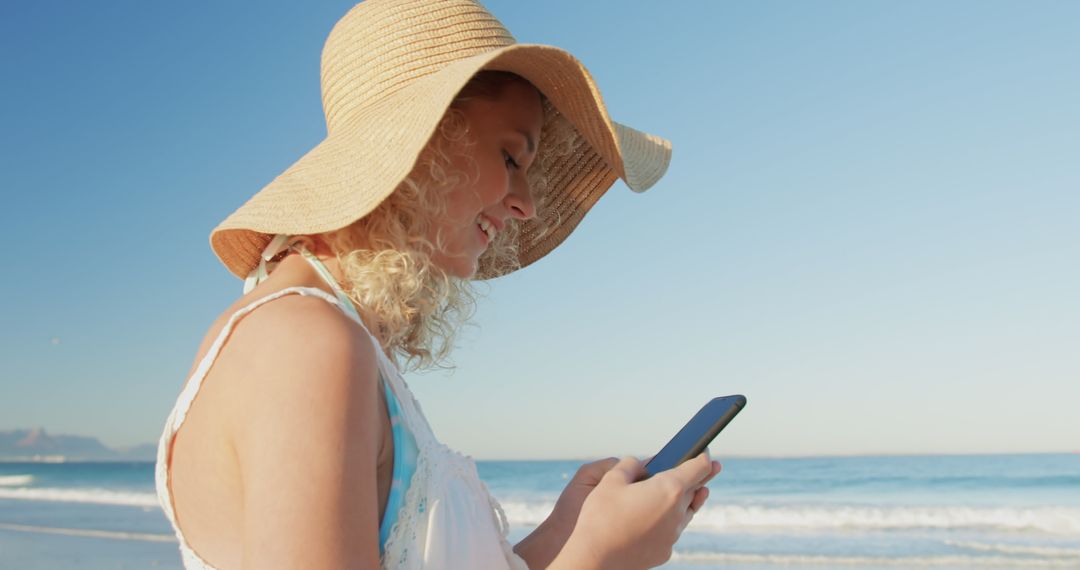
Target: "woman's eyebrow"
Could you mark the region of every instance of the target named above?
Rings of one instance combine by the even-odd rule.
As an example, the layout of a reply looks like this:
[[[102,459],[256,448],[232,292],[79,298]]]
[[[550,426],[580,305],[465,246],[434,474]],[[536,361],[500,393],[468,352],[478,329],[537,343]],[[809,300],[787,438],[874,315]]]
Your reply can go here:
[[[535,148],[535,143],[530,133],[523,129],[517,129],[517,132],[525,137],[527,144],[527,149],[530,154],[534,152]]]

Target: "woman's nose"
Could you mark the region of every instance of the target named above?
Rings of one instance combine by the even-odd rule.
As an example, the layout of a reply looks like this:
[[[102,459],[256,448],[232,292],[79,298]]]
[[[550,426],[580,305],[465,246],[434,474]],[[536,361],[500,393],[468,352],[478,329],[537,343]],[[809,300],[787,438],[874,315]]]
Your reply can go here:
[[[536,216],[536,206],[528,182],[524,180],[518,180],[511,183],[511,190],[507,195],[503,202],[514,218],[525,220],[531,219]]]

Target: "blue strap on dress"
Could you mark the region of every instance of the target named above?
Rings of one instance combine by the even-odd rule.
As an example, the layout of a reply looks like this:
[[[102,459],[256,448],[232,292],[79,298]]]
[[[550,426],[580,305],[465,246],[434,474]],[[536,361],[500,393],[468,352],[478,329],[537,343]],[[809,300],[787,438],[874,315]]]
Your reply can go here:
[[[393,394],[388,382],[384,379],[391,425],[394,449],[392,483],[384,515],[380,525],[380,537],[379,541],[380,555],[382,557],[391,530],[398,519],[398,513],[404,504],[405,495],[416,468],[418,449],[412,433],[405,427],[397,398]]]

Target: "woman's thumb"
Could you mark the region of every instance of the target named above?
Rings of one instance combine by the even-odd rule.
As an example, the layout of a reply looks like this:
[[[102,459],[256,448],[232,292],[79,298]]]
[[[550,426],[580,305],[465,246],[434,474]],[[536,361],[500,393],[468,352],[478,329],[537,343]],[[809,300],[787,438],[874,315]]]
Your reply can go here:
[[[581,466],[574,476],[574,480],[578,482],[594,486],[602,479],[604,475],[614,467],[617,463],[619,458],[615,457],[610,457],[603,459],[588,463]]]
[[[643,469],[643,464],[636,457],[627,455],[621,457],[618,461],[604,476],[605,479],[612,478],[621,483],[628,484],[635,482]]]
[[[711,456],[707,448],[693,458],[686,461],[676,467],[673,471],[672,477],[678,479],[683,486],[689,488],[697,485],[708,478],[712,473],[712,465]]]

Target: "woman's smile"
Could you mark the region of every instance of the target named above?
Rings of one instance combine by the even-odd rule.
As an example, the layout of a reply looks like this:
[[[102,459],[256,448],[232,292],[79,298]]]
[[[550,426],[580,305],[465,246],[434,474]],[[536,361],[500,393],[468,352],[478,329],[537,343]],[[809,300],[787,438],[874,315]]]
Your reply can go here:
[[[477,231],[479,232],[481,241],[486,248],[489,244],[491,240],[491,236],[484,230],[484,221],[482,221],[476,225]]]

